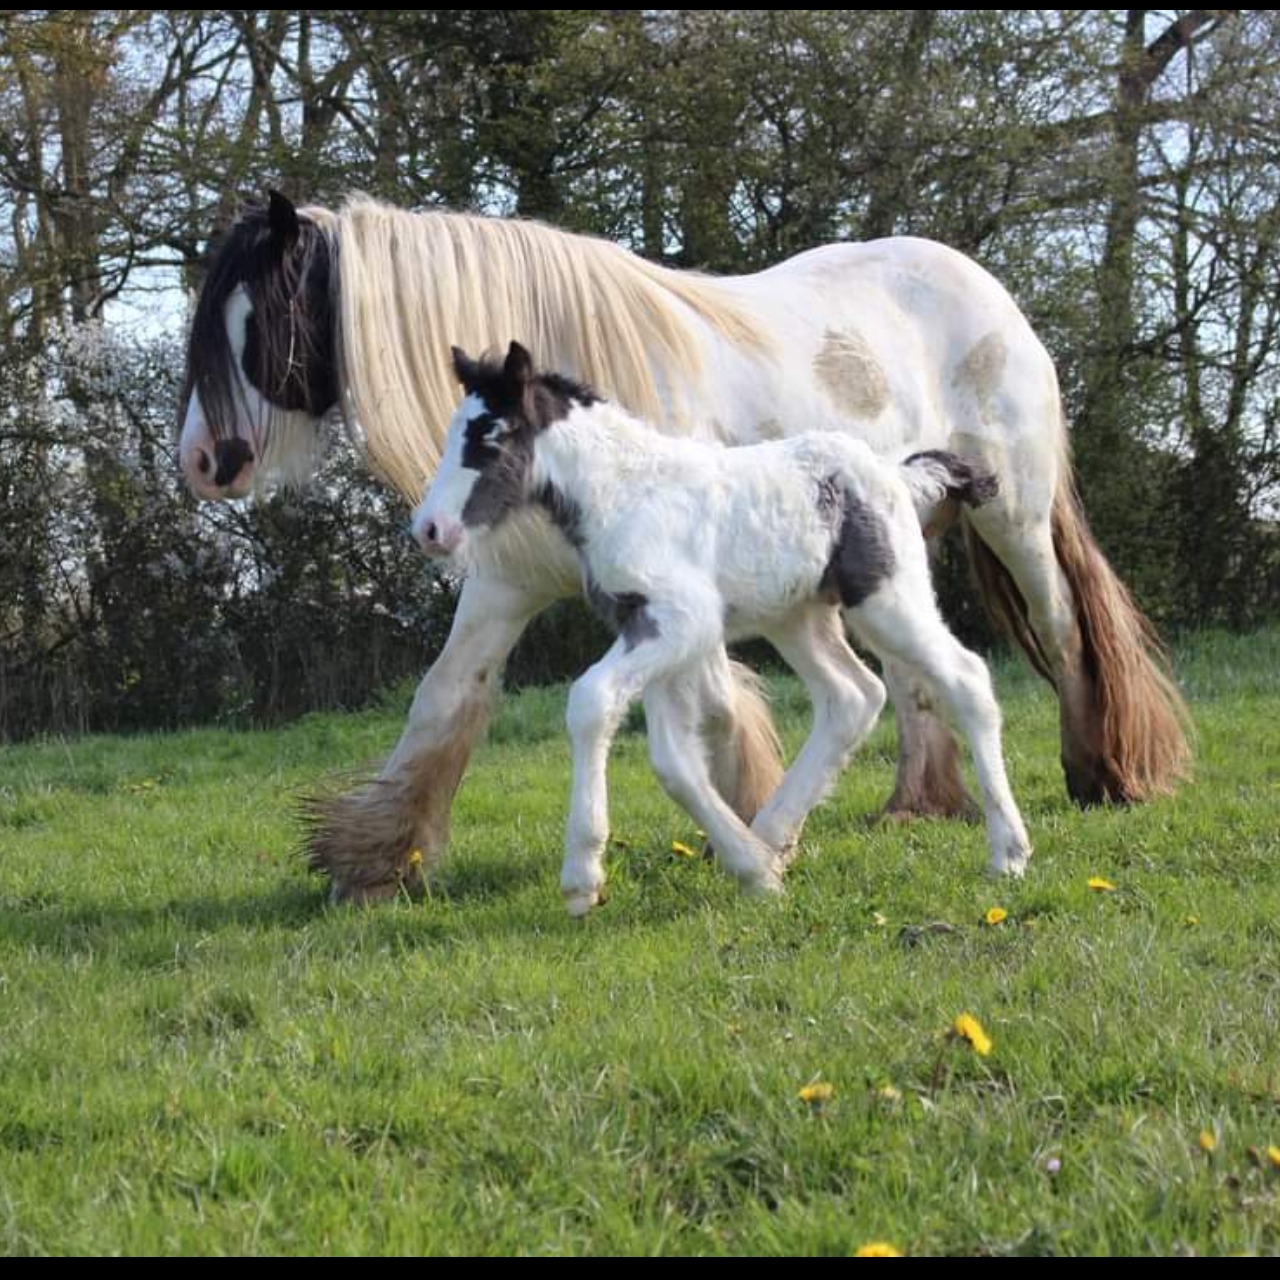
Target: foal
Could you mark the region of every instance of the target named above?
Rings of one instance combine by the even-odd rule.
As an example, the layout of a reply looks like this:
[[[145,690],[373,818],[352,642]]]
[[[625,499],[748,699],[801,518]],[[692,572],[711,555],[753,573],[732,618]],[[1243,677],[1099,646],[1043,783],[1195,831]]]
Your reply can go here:
[[[570,914],[583,915],[600,900],[607,829],[606,761],[613,735],[631,703],[643,696],[653,765],[665,789],[705,829],[722,863],[751,891],[777,892],[804,820],[833,784],[847,756],[870,731],[885,700],[884,687],[845,641],[840,615],[874,651],[922,675],[970,741],[982,793],[993,873],[1022,874],[1031,848],[1003,769],[999,715],[986,665],[951,635],[936,607],[921,527],[946,524],[962,501],[975,506],[995,493],[995,481],[951,453],[918,454],[899,467],[881,462],[862,442],[837,434],[813,434],[736,449],[657,435],[618,407],[556,373],[536,373],[529,352],[513,341],[504,362],[472,359],[455,347],[454,368],[466,394],[451,423],[439,470],[412,522],[426,552],[466,560],[488,532],[522,509],[541,508],[578,553],[588,598],[618,633],[614,646],[571,687],[567,718],[573,749],[574,780],[561,883]],[[689,687],[709,681],[728,687],[726,639],[764,635],[805,683],[814,707],[813,732],[772,797],[748,829],[714,789]]]

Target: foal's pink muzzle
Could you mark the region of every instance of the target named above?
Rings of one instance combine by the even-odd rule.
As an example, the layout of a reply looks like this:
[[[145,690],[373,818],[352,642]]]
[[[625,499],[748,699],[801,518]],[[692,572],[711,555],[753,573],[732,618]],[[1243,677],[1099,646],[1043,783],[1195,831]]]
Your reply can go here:
[[[426,554],[435,557],[445,557],[455,553],[463,541],[464,527],[461,523],[445,515],[433,515],[428,512],[419,514],[414,520],[413,529],[418,542]]]

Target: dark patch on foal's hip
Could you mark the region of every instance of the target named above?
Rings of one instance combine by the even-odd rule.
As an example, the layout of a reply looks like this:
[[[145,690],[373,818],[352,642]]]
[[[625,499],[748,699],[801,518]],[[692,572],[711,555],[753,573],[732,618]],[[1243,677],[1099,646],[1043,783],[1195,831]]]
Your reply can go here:
[[[834,535],[829,559],[819,584],[822,595],[838,600],[844,608],[852,608],[862,603],[892,573],[895,563],[887,528],[879,514],[863,502],[834,475],[819,481],[817,500],[818,509],[832,524]]]

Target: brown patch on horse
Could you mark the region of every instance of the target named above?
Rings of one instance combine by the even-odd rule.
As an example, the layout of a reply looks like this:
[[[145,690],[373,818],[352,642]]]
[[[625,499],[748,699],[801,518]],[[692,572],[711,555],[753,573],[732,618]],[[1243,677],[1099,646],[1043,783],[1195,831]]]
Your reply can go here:
[[[425,892],[425,879],[441,861],[448,841],[451,804],[473,750],[486,729],[492,705],[491,689],[481,686],[455,712],[444,740],[405,759],[389,772],[361,783],[339,796],[311,795],[302,801],[302,818],[307,827],[306,854],[310,868],[330,877],[334,902],[373,903],[404,894],[415,897]]]
[[[1008,356],[1006,340],[997,332],[990,332],[973,346],[957,367],[952,380],[954,386],[970,390],[977,401],[982,419],[988,422],[996,417],[995,397],[1003,375]]]
[[[840,330],[826,329],[822,345],[812,363],[815,379],[837,407],[857,418],[868,420],[877,418],[888,406],[891,396],[888,378],[875,352],[863,336],[855,330]]]

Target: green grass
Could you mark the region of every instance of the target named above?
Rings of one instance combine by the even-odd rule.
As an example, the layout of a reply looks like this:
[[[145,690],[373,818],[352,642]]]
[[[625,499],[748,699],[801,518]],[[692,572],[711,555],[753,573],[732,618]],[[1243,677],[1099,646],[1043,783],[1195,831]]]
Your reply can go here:
[[[672,839],[695,842],[690,822],[658,793],[638,735],[621,738],[612,768],[614,833],[608,905],[582,924],[564,917],[556,879],[569,778],[560,693],[535,691],[509,701],[458,798],[454,851],[435,897],[372,911],[329,909],[293,854],[292,797],[331,770],[380,755],[394,741],[402,708],[309,719],[279,733],[206,732],[34,744],[0,754],[0,1253],[16,1254],[846,1253],[875,1238],[917,1255],[1280,1252],[1280,1171],[1266,1157],[1280,1125],[1280,631],[1244,637],[1193,637],[1177,655],[1199,730],[1198,778],[1174,799],[1132,811],[1075,812],[1060,787],[1053,701],[1020,667],[1000,670],[1010,772],[1037,850],[1025,883],[987,882],[982,829],[937,822],[866,827],[892,776],[892,729],[884,724],[811,825],[783,903],[745,901],[714,867],[672,855]],[[996,1044],[986,1059],[944,1033],[962,1010],[978,1016]],[[777,699],[790,744],[804,733],[804,699],[784,684]],[[796,1093],[815,1079],[835,1086],[827,1104],[811,1109]],[[998,928],[982,923],[994,903],[1010,912]],[[1112,894],[1088,890],[1095,873],[1118,885]]]

